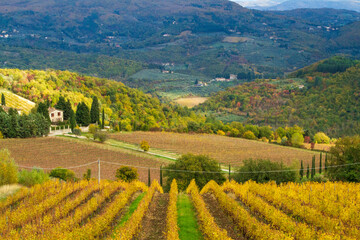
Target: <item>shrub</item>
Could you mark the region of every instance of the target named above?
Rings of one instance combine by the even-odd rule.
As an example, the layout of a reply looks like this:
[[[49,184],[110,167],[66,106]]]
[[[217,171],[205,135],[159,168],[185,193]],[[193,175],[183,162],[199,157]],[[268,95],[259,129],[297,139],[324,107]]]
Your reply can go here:
[[[288,146],[289,144],[288,139],[285,135],[281,140],[281,145]]]
[[[99,139],[100,142],[103,143],[108,139],[108,134],[106,132],[98,131],[100,132],[96,132],[94,135],[94,140],[97,139]]]
[[[295,147],[300,147],[302,146],[304,142],[304,138],[302,134],[296,132],[296,133],[293,134],[291,140],[291,144]]]
[[[74,135],[80,136],[82,132],[80,128],[78,127],[77,127],[73,130],[73,134],[76,134]]]
[[[73,171],[63,168],[56,168],[52,170],[49,175],[51,177],[60,179],[66,181],[76,181],[75,173]]]
[[[328,144],[330,143],[330,139],[326,134],[322,132],[319,132],[315,134],[314,138],[315,142],[320,143]]]
[[[257,138],[253,132],[251,131],[247,131],[243,134],[243,138],[251,140],[256,140]]]
[[[130,182],[134,180],[138,179],[138,173],[136,168],[124,166],[116,170],[116,175],[115,175],[118,179],[126,182]]]
[[[49,176],[41,169],[37,168],[33,168],[31,171],[25,170],[20,171],[18,175],[19,183],[25,186],[30,187],[31,187],[37,184],[41,184],[49,180]]]
[[[213,180],[219,184],[221,184],[226,180],[224,176],[221,172],[221,168],[218,163],[218,162],[205,155],[199,155],[187,154],[181,156],[176,162],[167,166],[164,170],[164,175],[166,178],[165,189],[167,192],[170,188],[171,183],[173,179],[176,179],[180,191],[184,191],[190,183],[194,178],[199,188],[205,187],[203,186],[211,180]],[[205,173],[207,172],[214,172],[212,173]],[[170,171],[175,170],[177,171]]]
[[[233,177],[235,181],[240,182],[245,182],[249,180],[255,181],[259,183],[263,183],[271,181],[276,181],[276,183],[289,182],[295,182],[298,177],[298,171],[287,171],[293,169],[286,166],[282,163],[274,162],[269,161],[271,160],[264,160],[260,159],[256,160],[249,159],[251,160],[245,160],[242,167],[241,166],[238,170],[239,173],[235,173]]]
[[[91,178],[91,169],[87,169],[86,173],[83,174],[83,179],[89,181]]]
[[[224,136],[225,136],[225,132],[221,130],[218,130],[217,133],[217,135]]]
[[[6,149],[2,149],[4,150],[0,150],[0,186],[3,185],[16,183],[18,179],[17,172],[17,167],[14,161],[10,156],[10,154],[8,150]]]
[[[1,131],[0,132],[0,139],[4,139],[4,137]]]
[[[99,127],[98,126],[94,124],[90,124],[89,127],[89,133],[94,134],[98,131]]]
[[[147,151],[150,149],[150,146],[148,142],[146,141],[142,141],[140,144],[140,148],[144,151],[146,152]]]
[[[327,179],[324,175],[317,173],[312,179],[313,182],[324,183],[322,182],[326,182],[328,181],[328,177]]]

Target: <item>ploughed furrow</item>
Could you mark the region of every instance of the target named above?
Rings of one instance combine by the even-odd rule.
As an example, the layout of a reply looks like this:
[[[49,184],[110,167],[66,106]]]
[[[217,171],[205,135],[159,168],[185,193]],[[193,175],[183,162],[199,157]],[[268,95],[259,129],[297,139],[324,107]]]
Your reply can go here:
[[[72,194],[84,188],[88,185],[88,181],[81,181],[83,182],[68,184],[63,184],[60,191],[56,194],[46,198],[45,200],[40,203],[36,205],[30,205],[32,206],[27,205],[21,206],[15,210],[10,212],[6,212],[5,215],[0,216],[0,232],[5,235],[8,231],[13,230],[17,228],[22,226],[38,216],[41,216],[48,211],[59,204],[59,203]]]
[[[270,188],[266,188],[266,185],[262,185],[251,182],[249,182],[249,190],[255,194],[262,197],[262,198],[270,203],[277,208],[293,217],[302,221],[320,230],[328,233],[334,235],[339,235],[343,239],[360,239],[360,229],[356,227],[348,227],[339,220],[323,215],[319,210],[303,204],[301,202],[295,201],[283,196],[282,194],[274,189]]]
[[[207,193],[203,195],[203,199],[206,204],[206,206],[209,211],[214,218],[217,225],[222,228],[226,230],[229,237],[233,238],[231,239],[242,240],[247,239],[242,235],[241,231],[239,231],[238,227],[232,218],[220,207],[218,202],[216,198],[211,194]]]
[[[273,229],[269,225],[259,221],[253,216],[237,202],[226,194],[222,190],[218,184],[213,181],[211,181],[202,189],[201,194],[204,194],[209,192],[213,194],[216,198],[219,204],[229,216],[230,216],[234,219],[238,226],[240,231],[242,231],[243,235],[250,239],[275,239],[273,240],[281,239],[294,239],[293,237],[289,236],[281,231]]]
[[[163,194],[156,192],[142,221],[141,226],[141,230],[136,239],[145,240],[158,240],[165,239],[166,228],[163,226],[166,226],[166,219],[167,209],[169,201],[169,194]]]
[[[275,228],[284,232],[288,234],[296,239],[312,240],[313,239],[330,239],[334,238],[340,239],[340,236],[330,235],[321,231],[317,231],[314,227],[308,225],[301,222],[298,222],[293,218],[289,216],[285,213],[273,206],[269,204],[249,191],[247,183],[241,185],[234,182],[227,182],[222,186],[223,191],[234,193],[232,194],[227,194],[232,197],[248,207],[252,214],[257,214],[261,218],[263,218],[270,224]]]
[[[28,224],[22,226],[20,231],[16,232],[11,232],[11,236],[7,236],[15,239],[16,235],[19,238],[24,238],[41,234],[45,230],[52,226],[54,222],[59,220],[73,213],[74,210],[80,205],[84,203],[92,197],[96,193],[100,191],[100,189],[104,187],[106,182],[102,181],[100,185],[92,181],[88,186],[81,191],[70,198],[58,204],[54,209],[50,211],[42,217],[34,220]]]
[[[163,193],[163,189],[162,188],[158,183],[157,181],[153,181],[145,196],[142,199],[139,205],[128,220],[127,220],[125,224],[115,229],[112,235],[107,238],[110,239],[125,239],[123,240],[133,239],[139,232],[141,228],[141,223],[144,216],[149,207],[150,204],[156,191]]]

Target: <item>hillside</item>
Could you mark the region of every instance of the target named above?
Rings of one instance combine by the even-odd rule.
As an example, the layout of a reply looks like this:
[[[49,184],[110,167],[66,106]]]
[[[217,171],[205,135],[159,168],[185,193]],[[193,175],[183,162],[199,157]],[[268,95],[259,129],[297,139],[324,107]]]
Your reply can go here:
[[[26,113],[30,113],[31,109],[35,107],[35,103],[31,101],[13,93],[7,90],[0,88],[0,95],[3,94],[4,94],[6,102],[6,106],[9,107],[21,109]]]
[[[311,131],[323,131],[335,137],[348,135],[359,134],[360,104],[360,64],[353,67],[345,68],[336,73],[332,73],[334,69],[338,69],[338,65],[332,65],[330,64],[338,62],[330,60],[323,62],[300,71],[296,72],[294,77],[299,76],[304,76],[304,79],[293,78],[278,80],[261,80],[251,83],[247,83],[217,94],[213,96],[207,101],[197,108],[206,111],[213,111],[238,115],[245,116],[246,118],[245,122],[268,125],[275,127],[283,125],[292,125],[297,124]],[[326,68],[331,72],[325,72]],[[339,66],[345,66],[340,63]],[[335,68],[327,68],[332,66]]]
[[[185,128],[187,121],[204,121],[204,120],[188,110],[177,106],[167,105],[163,104],[157,99],[145,94],[139,90],[128,88],[121,83],[105,79],[81,75],[65,71],[48,70],[48,71],[9,69],[0,69],[0,87],[8,89],[14,93],[37,103],[41,101],[49,101],[53,107],[62,95],[70,102],[75,110],[76,105],[83,101],[90,107],[92,102],[92,97],[97,96],[101,104],[101,108],[105,110],[106,120],[111,121],[112,124],[119,124],[125,130],[137,129],[141,130],[158,129],[173,129],[173,130]]]
[[[336,41],[341,31],[341,42],[346,42],[347,37],[354,37],[355,30],[344,28],[357,20],[355,14],[348,14],[349,11],[331,13],[329,18],[333,22],[337,22],[336,27],[328,29],[327,14],[319,14],[320,20],[314,23],[303,15],[295,17],[272,12],[264,12],[246,9],[235,3],[225,0],[208,0],[199,2],[194,0],[158,0],[154,1],[146,0],[124,1],[108,0],[104,1],[92,0],[60,1],[30,0],[25,2],[21,1],[0,2],[0,27],[1,31],[0,50],[3,54],[0,58],[0,66],[26,69],[33,68],[40,69],[53,68],[73,71],[120,80],[126,79],[130,86],[128,77],[144,68],[159,69],[163,64],[174,63],[174,72],[190,75],[192,78],[199,77],[213,78],[219,75],[246,73],[250,71],[255,74],[263,74],[267,77],[275,77],[305,66],[336,53],[346,52],[355,55],[359,54],[356,48],[349,45],[340,44]],[[228,42],[229,38],[246,38],[247,41]],[[208,94],[221,89],[221,86],[204,92]],[[57,54],[60,54],[58,66],[54,66]],[[69,62],[77,63],[70,67]],[[320,22],[322,28],[316,28]],[[139,85],[147,82],[142,80]],[[191,90],[186,93],[195,93]]]

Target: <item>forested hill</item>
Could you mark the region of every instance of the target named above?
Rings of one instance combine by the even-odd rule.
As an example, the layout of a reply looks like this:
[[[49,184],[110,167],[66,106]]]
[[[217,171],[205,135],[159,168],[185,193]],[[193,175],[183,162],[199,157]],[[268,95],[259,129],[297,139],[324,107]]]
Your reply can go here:
[[[247,122],[266,125],[270,125],[274,127],[280,126],[297,124],[311,131],[323,131],[335,137],[360,133],[360,65],[355,61],[348,61],[341,58],[336,61],[336,58],[322,62],[298,72],[294,74],[304,78],[293,78],[278,80],[260,80],[235,87],[219,93],[213,96],[206,102],[197,108],[206,111],[210,110],[231,113],[244,116],[247,116]],[[352,67],[351,64],[358,64]],[[341,62],[338,64],[333,64],[337,62]]]
[[[158,129],[177,130],[186,129],[188,120],[198,122],[205,120],[187,109],[176,106],[162,104],[158,99],[145,94],[138,90],[127,87],[121,83],[105,79],[80,75],[72,72],[51,70],[46,71],[32,70],[25,71],[16,69],[0,69],[0,88],[7,89],[21,96],[37,103],[44,101],[49,101],[53,107],[58,101],[61,95],[70,101],[74,110],[79,102],[85,102],[90,109],[93,96],[97,96],[101,104],[101,109],[105,109],[106,120],[115,123],[121,122],[121,126],[126,130],[141,130]]]

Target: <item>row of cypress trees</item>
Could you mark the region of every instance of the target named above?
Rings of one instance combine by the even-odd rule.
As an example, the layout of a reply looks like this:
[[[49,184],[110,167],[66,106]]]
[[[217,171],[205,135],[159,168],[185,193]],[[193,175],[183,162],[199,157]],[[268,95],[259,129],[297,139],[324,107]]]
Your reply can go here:
[[[316,173],[316,165],[315,154],[312,159],[312,163],[311,170],[308,164],[307,167],[306,176],[309,180],[310,176],[312,180],[314,177]],[[319,166],[319,171],[317,171],[321,174],[323,172],[322,159],[322,153],[320,153]],[[305,174],[304,169],[303,161],[301,161],[300,175],[301,179],[303,179]],[[326,152],[325,158],[325,162],[324,171],[327,172],[328,168],[328,156]]]

